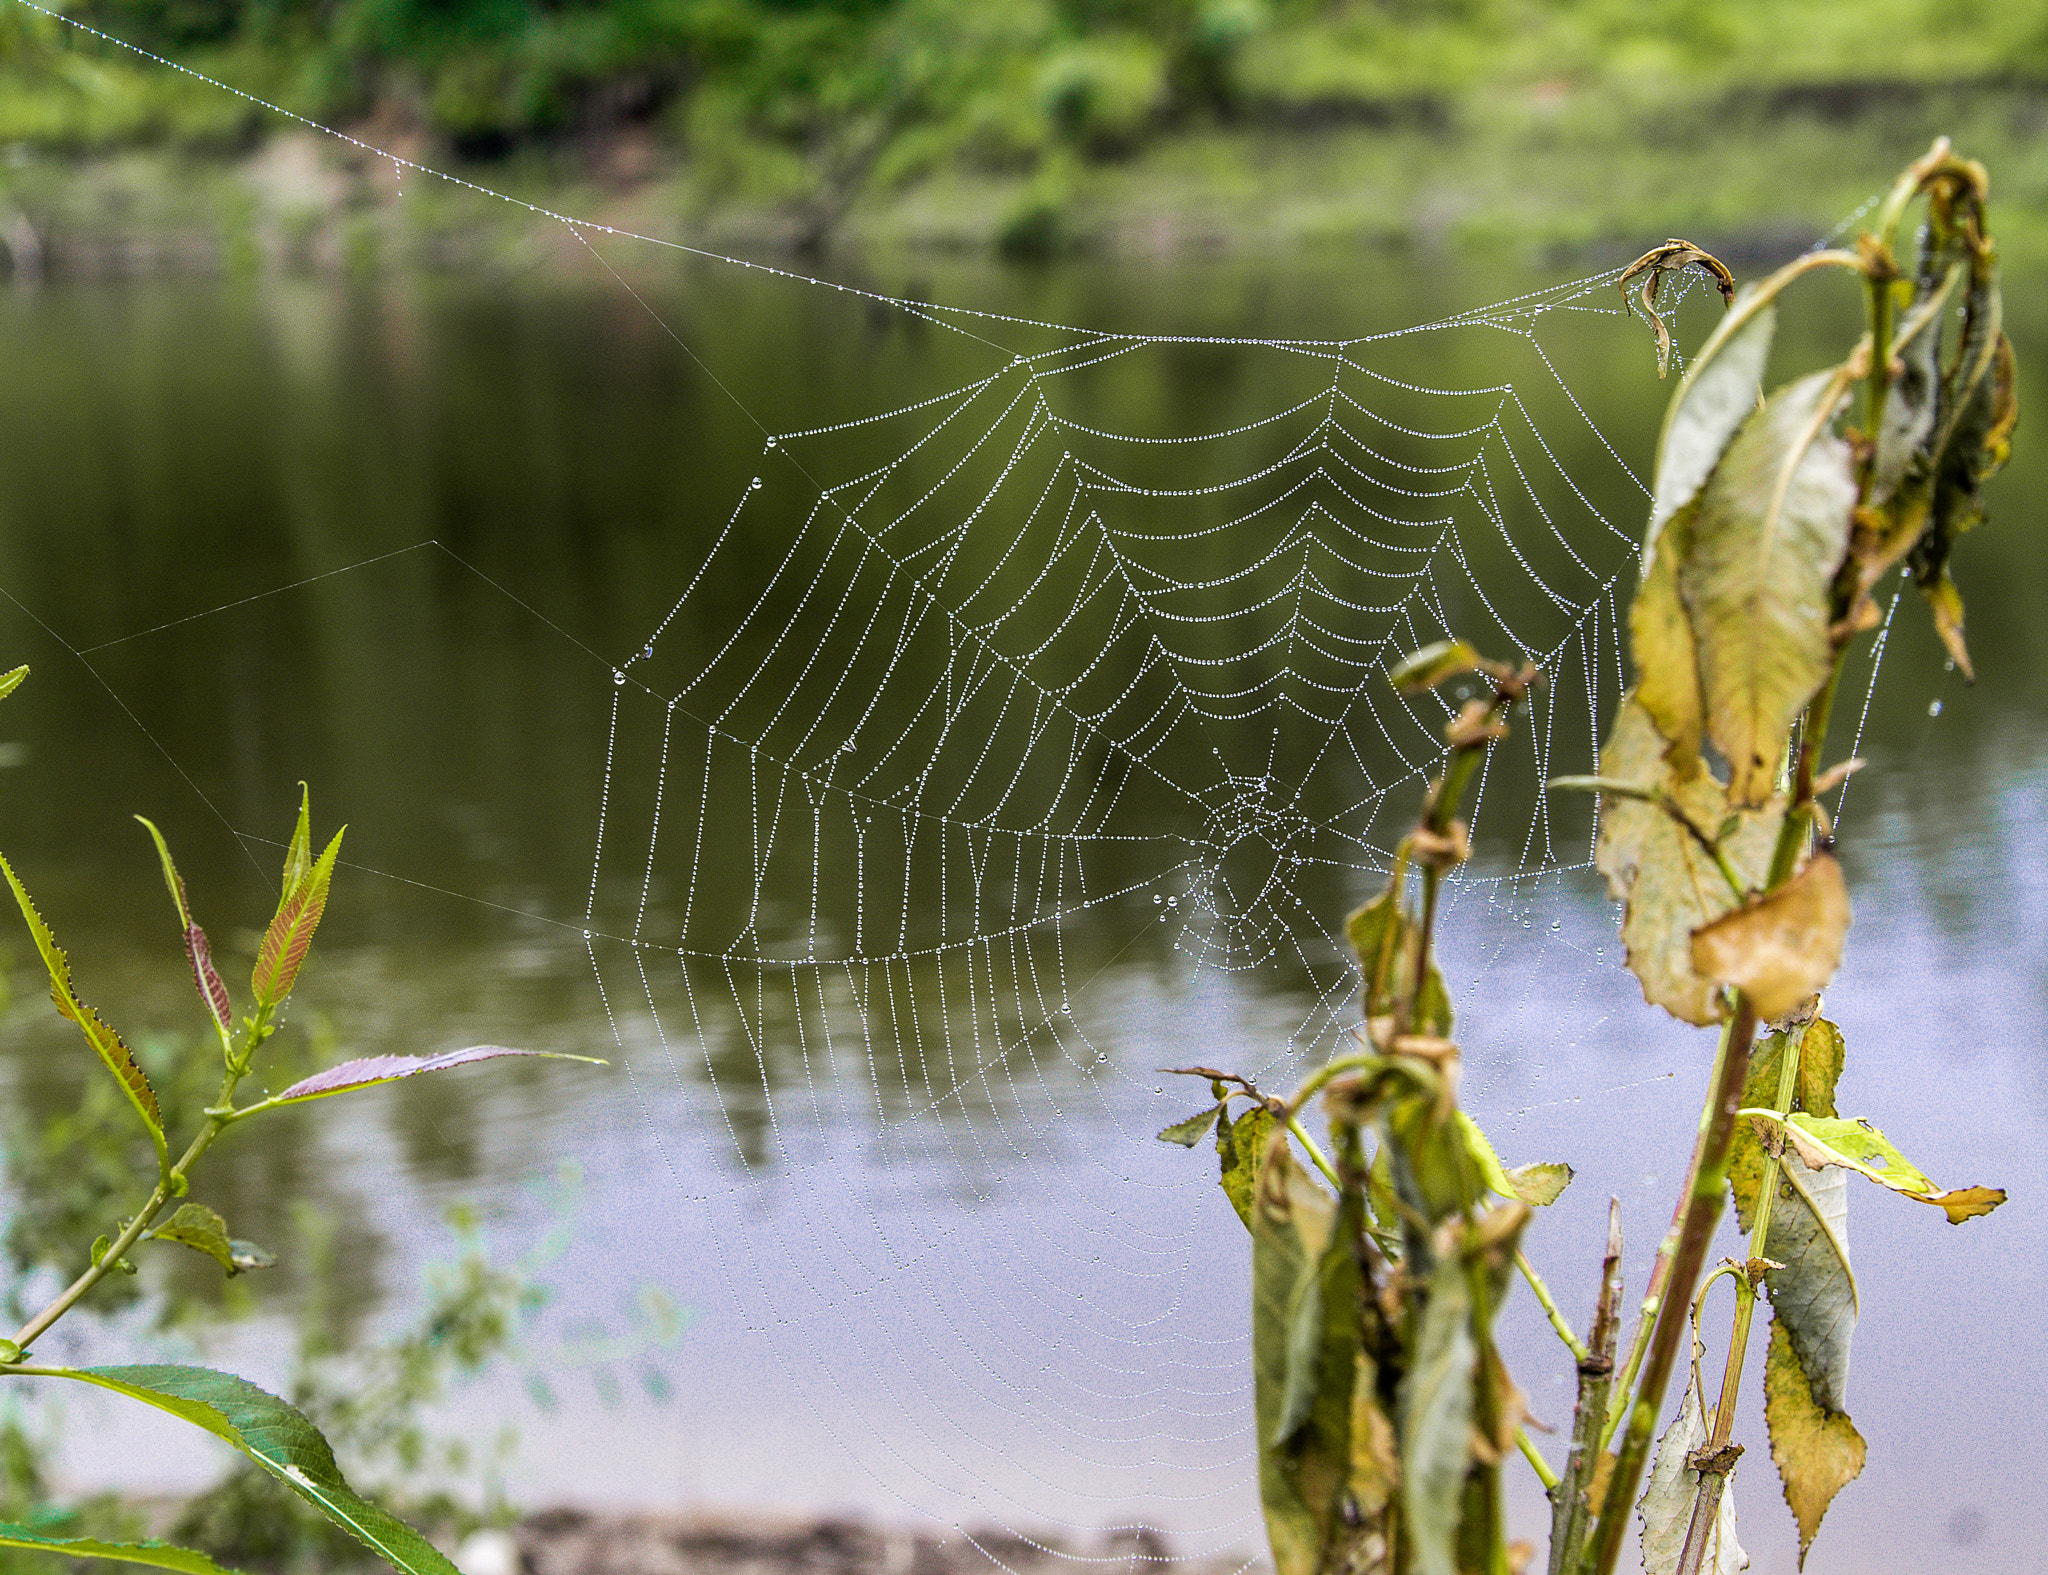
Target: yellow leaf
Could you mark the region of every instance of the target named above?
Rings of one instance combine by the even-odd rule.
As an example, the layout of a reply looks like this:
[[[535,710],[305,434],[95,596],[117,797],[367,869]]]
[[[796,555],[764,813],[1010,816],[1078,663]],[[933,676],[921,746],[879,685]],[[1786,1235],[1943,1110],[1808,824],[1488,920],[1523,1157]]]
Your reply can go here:
[[[1783,1016],[1823,987],[1837,969],[1852,912],[1837,859],[1822,852],[1785,885],[1694,931],[1691,943],[1692,964],[1698,975],[1741,988],[1764,1021]]]
[[[1641,983],[1647,1000],[1689,1023],[1711,1025],[1723,1015],[1718,982],[1694,970],[1691,947],[1692,932],[1734,909],[1738,900],[1705,848],[1660,805],[1615,793],[1603,793],[1596,861],[1615,899],[1627,905],[1622,931],[1628,964]],[[1601,776],[1651,792],[1661,792],[1697,826],[1716,834],[1731,812],[1723,786],[1702,768],[1683,780],[1664,759],[1665,740],[1647,710],[1632,696],[1624,698],[1601,756]],[[1738,815],[1736,829],[1722,840],[1722,850],[1740,879],[1759,884],[1767,868],[1783,809],[1776,801],[1760,813]]]
[[[1864,1469],[1866,1444],[1846,1414],[1826,1411],[1814,1401],[1812,1389],[1783,1327],[1773,1322],[1765,1370],[1765,1412],[1773,1458],[1777,1465],[1786,1501],[1799,1527],[1801,1567],[1832,1499]]]

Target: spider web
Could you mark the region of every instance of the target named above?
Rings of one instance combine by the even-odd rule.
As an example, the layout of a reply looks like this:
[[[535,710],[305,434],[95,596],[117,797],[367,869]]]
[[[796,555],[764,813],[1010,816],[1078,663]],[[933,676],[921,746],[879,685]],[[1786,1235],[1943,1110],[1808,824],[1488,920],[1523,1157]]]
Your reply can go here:
[[[754,474],[665,615],[613,674],[603,805],[585,922],[591,962],[662,1162],[690,1202],[748,1237],[704,1240],[753,1339],[750,1381],[784,1382],[886,1499],[954,1523],[1086,1532],[1126,1517],[1177,1532],[1190,1556],[1258,1545],[1242,1311],[1243,1243],[1200,1161],[1151,1140],[1202,1097],[1151,1068],[1205,1060],[1283,1088],[1349,1038],[1357,985],[1342,922],[1379,885],[1445,751],[1444,728],[1464,694],[1397,697],[1386,670],[1417,646],[1455,634],[1546,676],[1469,801],[1478,854],[1450,901],[1531,927],[1543,890],[1590,863],[1591,815],[1560,815],[1539,784],[1595,765],[1599,722],[1623,682],[1617,628],[1644,488],[1562,377],[1545,335],[1561,322],[1625,311],[1607,273],[1411,329],[1338,342],[1148,336],[894,303],[989,346],[980,376],[865,415],[765,434]],[[1218,426],[1187,372],[1191,354],[1230,357],[1236,418]],[[714,1131],[732,1180],[705,1190],[700,1158],[678,1157],[678,1103]],[[800,1188],[773,1232],[752,1232],[745,1211]]]
[[[619,1166],[645,1178],[646,1216],[619,1226],[688,1288],[714,1278],[732,1333],[703,1329],[694,1395],[714,1437],[797,1503],[877,1504],[954,1527],[998,1566],[1047,1531],[1076,1562],[1131,1560],[1095,1533],[1170,1530],[1189,1559],[1259,1546],[1244,1311],[1245,1239],[1214,1191],[1212,1161],[1152,1141],[1202,1097],[1151,1069],[1201,1060],[1283,1088],[1349,1036],[1357,984],[1341,924],[1378,886],[1436,768],[1460,693],[1398,698],[1385,673],[1413,648],[1453,634],[1545,674],[1468,800],[1477,856],[1449,886],[1445,954],[1521,991],[1480,1014],[1493,1036],[1571,996],[1588,1035],[1630,991],[1567,940],[1516,950],[1590,862],[1591,810],[1547,799],[1546,778],[1593,770],[1601,725],[1624,681],[1619,625],[1647,489],[1573,389],[1559,343],[1601,317],[1605,349],[1649,357],[1608,272],[1395,332],[1314,340],[1101,330],[887,296],[523,206],[572,233],[744,412],[745,379],[721,380],[599,246],[633,243],[690,252],[779,290],[826,285],[853,311],[884,311],[950,335],[981,365],[963,381],[878,391],[866,407],[762,432],[759,462],[658,622],[635,633],[608,679],[609,728],[582,938],[642,1119],[605,1134]],[[1513,1118],[1541,1108],[1547,1091],[1468,1050],[1477,1088]],[[278,109],[409,172],[454,179]]]

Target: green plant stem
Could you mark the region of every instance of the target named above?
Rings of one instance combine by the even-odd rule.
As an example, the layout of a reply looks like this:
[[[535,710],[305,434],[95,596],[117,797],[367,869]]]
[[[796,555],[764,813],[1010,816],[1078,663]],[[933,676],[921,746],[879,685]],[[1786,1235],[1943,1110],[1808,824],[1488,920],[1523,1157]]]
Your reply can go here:
[[[1582,1364],[1589,1360],[1590,1353],[1586,1344],[1578,1338],[1558,1307],[1546,1283],[1522,1250],[1518,1248],[1515,1255],[1516,1265],[1542,1307],[1550,1324],[1573,1355],[1575,1361]]]
[[[1778,1183],[1779,1150],[1767,1143],[1754,1209],[1747,1265],[1727,1271],[1736,1284],[1736,1302],[1724,1375],[1705,1452],[1726,1462],[1717,1469],[1702,1469],[1676,1575],[1699,1575],[1719,1508],[1732,1458],[1721,1454],[1730,1441],[1758,1291],[1759,1268],[1773,1217]],[[1781,1115],[1789,1109],[1798,1083],[1801,1048],[1799,1038],[1788,1035],[1788,1045],[1782,1058],[1774,1108]],[[1784,1142],[1782,1126],[1776,1142]]]
[[[1560,1484],[1560,1478],[1533,1443],[1525,1427],[1517,1429],[1515,1440],[1518,1448],[1541,1482],[1547,1493],[1556,1491]]]
[[[1721,1394],[1710,1439],[1710,1447],[1726,1444],[1730,1436],[1749,1334],[1758,1295],[1754,1274],[1745,1272],[1737,1277],[1737,1301]],[[1748,1257],[1752,1265],[1764,1257],[1777,1195],[1780,1164],[1779,1147],[1767,1143],[1752,1220]],[[1787,1047],[1782,1058],[1774,1108],[1781,1115],[1790,1109],[1800,1073],[1801,1049],[1798,1037],[1787,1035]],[[1781,1126],[1776,1144],[1785,1141]]]
[[[180,1184],[191,1168],[240,1113],[232,1109],[233,1094],[264,1036],[268,1011],[263,1011],[251,1022],[240,1058],[230,1057],[216,1105],[207,1111],[205,1122],[181,1158],[162,1173],[144,1205],[98,1259],[37,1314],[14,1336],[14,1343],[26,1354],[32,1344],[115,1268],[129,1249],[145,1235],[165,1206],[185,1190]]]
[[[1304,1148],[1312,1162],[1330,1184],[1341,1193],[1344,1189],[1341,1177],[1321,1148],[1302,1125],[1297,1115],[1290,1111],[1285,1118],[1285,1123],[1289,1131]]]
[[[1577,1566],[1590,1512],[1586,1489],[1598,1458],[1614,1372],[1614,1354],[1622,1289],[1623,1240],[1619,1200],[1610,1198],[1607,1243],[1587,1346],[1590,1355],[1579,1363],[1572,1435],[1562,1485],[1550,1494],[1553,1507],[1551,1543],[1545,1575],[1561,1575]]]
[[[1706,1130],[1686,1204],[1680,1237],[1639,1384],[1583,1569],[1591,1575],[1613,1575],[1628,1526],[1627,1506],[1632,1503],[1651,1445],[1665,1392],[1690,1320],[1690,1302],[1723,1207],[1729,1159],[1756,1026],[1755,1011],[1746,996],[1739,996],[1709,1101]]]
[[[1700,1165],[1712,1114],[1711,1103],[1702,1106],[1695,1141],[1684,1183],[1669,1226],[1656,1254],[1626,1358],[1616,1383],[1610,1389],[1612,1409],[1604,1422],[1601,1445],[1607,1447],[1626,1413],[1626,1402],[1642,1363],[1657,1320]],[[1732,1045],[1734,1024],[1732,1017],[1723,1024],[1709,1086],[1719,1086]]]

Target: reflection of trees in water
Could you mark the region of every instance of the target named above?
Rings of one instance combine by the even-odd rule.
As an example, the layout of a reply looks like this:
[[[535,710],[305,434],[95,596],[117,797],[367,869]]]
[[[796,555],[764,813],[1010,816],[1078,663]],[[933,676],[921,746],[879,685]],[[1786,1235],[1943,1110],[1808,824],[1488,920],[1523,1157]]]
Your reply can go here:
[[[1042,937],[1003,948],[962,947],[937,957],[819,965],[724,964],[707,959],[649,965],[650,998],[678,1078],[707,1090],[716,1102],[705,1118],[724,1121],[745,1164],[768,1164],[844,1126],[859,1131],[906,1121],[999,1118],[1020,1099],[1076,1087],[1115,1043],[1069,1018],[1058,992],[1054,940]]]

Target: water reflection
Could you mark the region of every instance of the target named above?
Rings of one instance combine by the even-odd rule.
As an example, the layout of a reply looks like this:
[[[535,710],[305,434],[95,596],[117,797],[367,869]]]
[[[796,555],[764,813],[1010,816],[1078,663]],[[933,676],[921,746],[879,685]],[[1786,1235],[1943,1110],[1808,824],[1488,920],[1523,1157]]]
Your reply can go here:
[[[1585,1162],[1545,1250],[1574,1285],[1606,1190],[1627,1195],[1640,1242],[1669,1195],[1644,1158],[1683,1126],[1698,1046],[1641,1013],[1584,862],[1585,807],[1545,803],[1540,776],[1583,767],[1618,677],[1608,580],[1625,565],[1642,494],[1617,456],[1644,453],[1661,407],[1641,330],[1604,316],[1558,317],[1534,340],[1481,324],[1376,346],[1347,365],[1273,344],[1110,344],[1007,325],[970,338],[818,290],[700,274],[649,283],[661,311],[779,437],[775,448],[616,289],[133,285],[0,298],[0,375],[22,395],[0,438],[0,659],[37,669],[0,718],[26,759],[0,776],[0,837],[75,955],[83,986],[133,1035],[188,1031],[193,1010],[137,809],[165,825],[218,950],[244,974],[299,778],[350,856],[298,1017],[322,1054],[424,1051],[484,1040],[616,1055],[618,1069],[496,1068],[280,1123],[271,1142],[229,1148],[217,1197],[251,1235],[283,1235],[282,1198],[312,1182],[347,1219],[364,1305],[440,1201],[481,1192],[512,1232],[536,1218],[518,1188],[565,1154],[591,1157],[580,1274],[563,1316],[593,1316],[654,1270],[694,1309],[688,1472],[654,1449],[612,1463],[617,1489],[1099,1523],[1124,1512],[1245,1542],[1237,1280],[1198,1165],[1149,1141],[1182,1102],[1150,1068],[1214,1058],[1282,1079],[1344,1013],[1348,977],[1330,925],[1368,890],[1433,753],[1443,715],[1369,688],[1382,653],[1446,624],[1552,655],[1553,680],[1485,793],[1479,868],[1452,908],[1450,944],[1478,1104],[1525,1157]],[[1849,978],[1867,1092],[1911,1109],[1933,1056],[1963,1128],[1997,1114],[1989,1156],[1923,1122],[1912,1152],[1935,1174],[2013,1184],[2005,1262],[2033,1261],[2021,1138],[2042,1131],[2039,843],[2043,550],[2022,509],[2045,469],[2025,443],[1961,565],[1982,684],[1965,693],[1908,601],[1891,630],[1844,840],[1860,910]],[[1412,323],[1515,287],[1418,266],[1359,279],[1196,270],[1169,289],[1105,269],[1017,279],[936,270],[930,293],[1067,321],[1272,338]],[[16,1101],[60,1109],[87,1073],[13,947],[5,1077]],[[1871,1223],[1875,1280],[1935,1256],[1966,1277],[1988,1236],[1926,1241]],[[590,1416],[567,1414],[548,1491],[589,1492]],[[1967,1425],[1900,1403],[1899,1435],[1989,1448]],[[1897,1530],[1877,1492],[1837,1521]],[[1860,1362],[1907,1363],[1874,1320]],[[745,1440],[718,1429],[721,1404],[753,1419]],[[2042,342],[2015,287],[2016,340]],[[1901,1320],[1929,1293],[1887,1288]],[[934,399],[895,423],[839,425]]]

